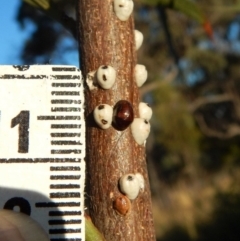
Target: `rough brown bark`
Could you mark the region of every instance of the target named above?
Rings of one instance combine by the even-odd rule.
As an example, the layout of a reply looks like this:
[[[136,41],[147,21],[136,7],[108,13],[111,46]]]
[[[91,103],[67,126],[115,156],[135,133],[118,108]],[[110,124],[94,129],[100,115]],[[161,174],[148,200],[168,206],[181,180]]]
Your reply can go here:
[[[96,127],[91,117],[92,112],[96,106],[102,103],[113,106],[120,100],[127,100],[133,105],[134,109],[135,117],[138,117],[139,91],[134,81],[134,68],[136,64],[136,54],[134,38],[134,23],[132,18],[124,22],[118,20],[114,13],[112,0],[78,0],[78,28],[80,51],[81,70],[85,79],[88,73],[95,70],[101,65],[111,65],[117,70],[117,80],[112,89],[108,90],[99,89],[91,91],[86,87],[86,91],[85,95],[86,99],[87,139],[87,156],[86,160],[87,168],[87,183],[89,186],[87,195],[89,198],[89,210],[90,216],[97,227],[103,234],[107,241],[116,241],[120,240],[131,241],[146,241],[155,240],[155,236],[152,215],[150,191],[146,166],[145,147],[139,145],[134,141],[129,127],[124,131],[118,131],[111,127],[106,130],[102,130]],[[113,209],[113,201],[121,194],[119,190],[118,183],[120,177],[125,174],[137,172],[143,174],[145,181],[145,188],[134,201],[131,201],[131,211],[125,216],[120,215]]]

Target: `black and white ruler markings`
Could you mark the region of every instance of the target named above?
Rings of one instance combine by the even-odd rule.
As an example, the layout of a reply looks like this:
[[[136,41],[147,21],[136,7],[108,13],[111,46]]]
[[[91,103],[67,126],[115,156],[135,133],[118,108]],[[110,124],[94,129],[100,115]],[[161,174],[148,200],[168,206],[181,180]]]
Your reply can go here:
[[[77,68],[70,66],[33,65],[31,66],[0,66],[0,208],[18,210],[27,214],[40,223],[48,234],[51,241],[84,241],[85,232],[84,227],[84,191],[85,165],[84,161],[85,153],[85,126],[83,106],[84,100],[81,73]]]

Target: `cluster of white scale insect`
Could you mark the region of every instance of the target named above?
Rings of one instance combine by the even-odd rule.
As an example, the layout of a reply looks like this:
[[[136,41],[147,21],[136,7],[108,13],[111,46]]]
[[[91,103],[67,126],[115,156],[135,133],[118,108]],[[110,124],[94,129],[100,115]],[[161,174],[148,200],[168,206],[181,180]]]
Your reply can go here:
[[[134,118],[130,116],[128,118],[128,122],[124,128],[119,130],[125,130],[129,125],[131,129],[131,132],[136,143],[140,145],[144,145],[147,138],[150,132],[150,125],[149,121],[152,115],[152,110],[147,103],[140,102],[138,107],[139,113],[139,118]],[[127,116],[127,113],[131,113],[130,108],[131,104],[125,105],[127,101],[123,101],[124,105],[117,108],[111,106],[107,104],[100,104],[94,109],[93,114],[94,119],[97,125],[102,129],[107,129],[111,127],[111,126],[115,127],[112,123],[114,123],[114,118],[118,117]],[[102,65],[95,71],[88,74],[91,78],[86,81],[90,90],[94,90],[100,88],[107,90],[113,88],[116,81],[117,76],[117,72],[112,66],[108,65]],[[134,200],[138,195],[140,191],[144,189],[144,179],[142,174],[138,173],[134,174],[130,173],[122,176],[119,180],[119,186],[120,190],[125,196],[131,200]],[[114,0],[113,5],[114,11],[118,19],[122,21],[127,21],[132,13],[134,5],[133,0]],[[140,87],[146,82],[148,75],[145,65],[137,64],[134,69],[135,79],[137,87]],[[135,49],[138,50],[141,46],[143,42],[143,35],[139,30],[134,30],[135,45]],[[115,109],[119,110],[126,113],[116,113]],[[116,126],[117,131],[119,129]]]

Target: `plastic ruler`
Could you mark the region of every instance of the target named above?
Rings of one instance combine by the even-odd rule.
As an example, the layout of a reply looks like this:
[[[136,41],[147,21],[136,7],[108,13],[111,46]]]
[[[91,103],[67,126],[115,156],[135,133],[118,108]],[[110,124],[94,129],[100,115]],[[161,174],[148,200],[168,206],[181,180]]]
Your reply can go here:
[[[70,66],[36,65],[28,66],[0,66],[0,208],[10,209],[23,212],[35,219],[48,232],[50,241],[83,241],[85,235],[84,212],[85,146],[84,100],[81,73],[76,67]]]

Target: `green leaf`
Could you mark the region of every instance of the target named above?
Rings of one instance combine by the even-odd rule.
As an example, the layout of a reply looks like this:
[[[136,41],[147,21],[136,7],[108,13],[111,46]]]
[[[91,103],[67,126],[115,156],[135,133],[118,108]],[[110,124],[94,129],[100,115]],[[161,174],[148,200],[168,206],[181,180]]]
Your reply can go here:
[[[187,0],[183,0],[179,1],[175,0],[173,8],[183,13],[189,17],[193,19],[202,24],[205,22],[205,17],[204,15],[197,4],[195,2]]]
[[[44,10],[48,10],[50,7],[50,5],[49,0],[22,0],[27,3],[28,3],[28,4],[38,8],[40,8]]]
[[[100,232],[94,225],[92,222],[90,217],[86,215],[85,216],[85,235],[86,241],[105,241],[105,240],[103,236]]]
[[[205,22],[205,17],[198,5],[194,2],[190,0],[141,0],[142,2],[143,3],[150,6],[155,6],[159,5],[171,8],[184,14],[202,24]]]

